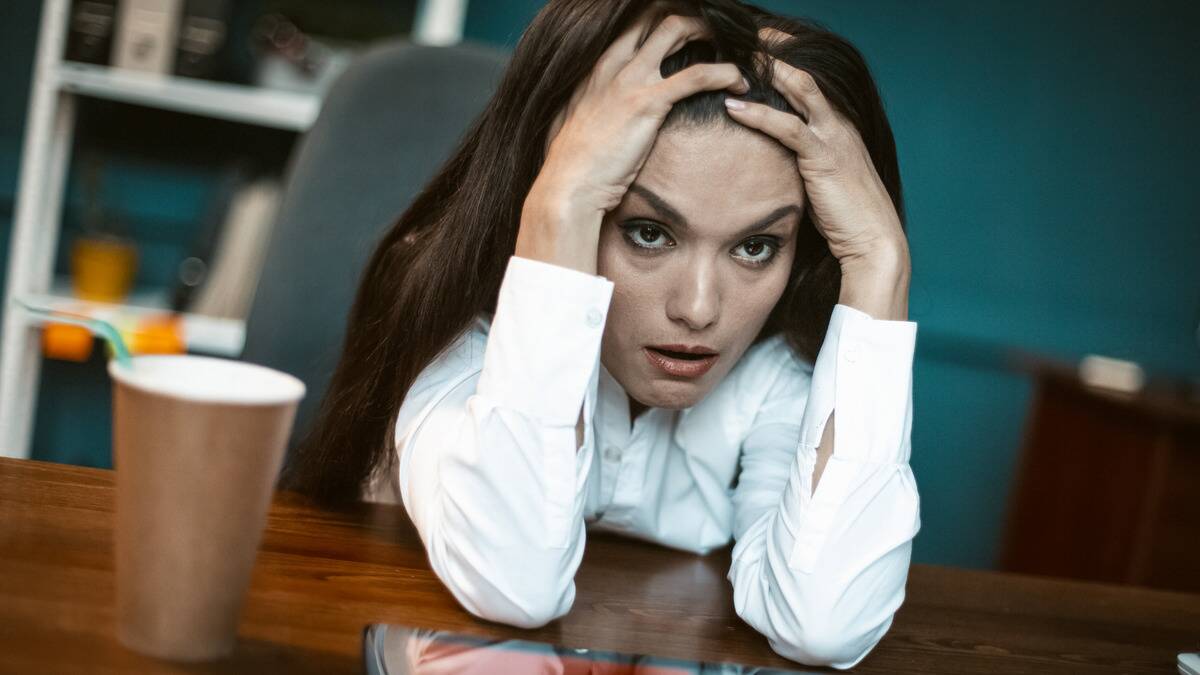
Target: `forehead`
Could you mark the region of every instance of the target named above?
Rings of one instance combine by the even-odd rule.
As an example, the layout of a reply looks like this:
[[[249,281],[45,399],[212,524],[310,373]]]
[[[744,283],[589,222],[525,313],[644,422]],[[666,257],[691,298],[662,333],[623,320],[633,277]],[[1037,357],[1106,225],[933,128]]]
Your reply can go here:
[[[660,133],[635,182],[656,193],[690,221],[699,224],[719,224],[733,228],[788,204],[803,207],[802,185],[794,155],[782,149],[777,142],[747,130],[716,125],[701,127],[672,127]]]

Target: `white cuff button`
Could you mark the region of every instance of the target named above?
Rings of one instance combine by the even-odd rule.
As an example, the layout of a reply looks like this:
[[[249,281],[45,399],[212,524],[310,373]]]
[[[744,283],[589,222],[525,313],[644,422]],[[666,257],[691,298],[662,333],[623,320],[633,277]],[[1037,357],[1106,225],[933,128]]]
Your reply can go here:
[[[587,311],[586,320],[588,325],[593,328],[599,327],[603,322],[604,316],[597,308],[592,308]]]

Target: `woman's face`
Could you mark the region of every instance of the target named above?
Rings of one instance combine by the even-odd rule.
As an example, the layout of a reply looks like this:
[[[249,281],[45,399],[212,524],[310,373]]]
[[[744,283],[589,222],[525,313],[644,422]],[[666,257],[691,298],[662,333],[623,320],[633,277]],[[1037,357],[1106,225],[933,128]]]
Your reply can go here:
[[[606,216],[599,243],[598,273],[612,281],[615,287],[602,343],[602,364],[634,400],[646,406],[681,410],[697,403],[730,371],[754,339],[784,291],[794,256],[804,197],[795,158],[774,141],[748,131],[716,125],[696,128],[670,128],[660,133],[650,155],[620,205]]]

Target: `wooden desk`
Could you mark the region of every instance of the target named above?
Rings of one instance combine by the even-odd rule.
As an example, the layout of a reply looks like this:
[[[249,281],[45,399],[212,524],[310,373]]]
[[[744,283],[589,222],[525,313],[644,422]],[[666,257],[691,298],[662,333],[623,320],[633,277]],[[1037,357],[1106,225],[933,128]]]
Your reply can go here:
[[[801,668],[774,655],[765,640],[735,616],[727,581],[728,550],[701,558],[630,540],[592,535],[577,581],[577,597],[572,614],[537,631],[523,631],[476,620],[459,607],[430,571],[422,547],[401,508],[365,505],[352,513],[332,514],[312,508],[296,495],[279,494],[272,508],[241,625],[239,646],[232,660],[209,666],[178,666],[141,657],[122,648],[113,637],[114,592],[111,545],[114,497],[112,472],[29,461],[0,459],[0,672],[284,672],[361,673],[360,634],[366,622],[385,621],[598,648]],[[931,566],[914,565],[909,578],[908,597],[888,635],[854,672],[868,673],[1096,673],[1173,672],[1176,652],[1200,649],[1200,595],[1187,594]]]

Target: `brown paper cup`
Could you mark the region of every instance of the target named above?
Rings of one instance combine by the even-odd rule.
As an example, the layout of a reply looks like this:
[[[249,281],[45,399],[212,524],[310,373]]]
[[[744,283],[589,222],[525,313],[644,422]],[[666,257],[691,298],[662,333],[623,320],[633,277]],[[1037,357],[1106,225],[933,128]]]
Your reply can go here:
[[[203,661],[227,656],[234,648],[239,618],[274,485],[304,385],[294,377],[264,367],[228,360],[188,355],[134,357],[132,370],[112,361],[108,369],[114,380],[114,454],[117,483],[116,541],[117,633],[120,643],[145,654],[179,661]]]

